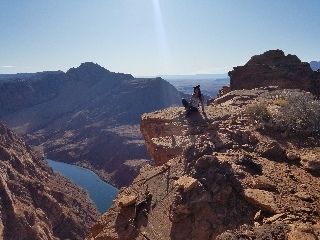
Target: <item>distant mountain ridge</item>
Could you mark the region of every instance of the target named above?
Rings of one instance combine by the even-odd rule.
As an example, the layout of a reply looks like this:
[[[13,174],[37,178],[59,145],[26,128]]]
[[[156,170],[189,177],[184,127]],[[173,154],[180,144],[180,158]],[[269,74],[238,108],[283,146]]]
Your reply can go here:
[[[311,67],[313,71],[318,71],[316,70],[320,69],[320,61],[311,61],[310,63],[310,67]]]
[[[227,73],[223,73],[221,74],[190,74],[176,75],[165,75],[147,76],[138,76],[139,78],[142,77],[142,78],[149,77],[149,78],[156,77],[160,77],[166,80],[167,80],[176,79],[174,80],[182,79],[186,80],[187,79],[193,80],[204,79],[213,79],[211,80],[223,78],[228,78],[228,74]]]
[[[64,72],[59,70],[57,71],[47,71],[32,73],[25,73],[7,74],[0,74],[0,81],[3,80],[7,80],[16,79],[23,80],[31,78],[36,76],[48,74],[55,74],[62,73]]]
[[[206,101],[210,98],[215,98],[217,95],[219,90],[225,85],[229,85],[230,83],[230,78],[228,77],[229,78],[213,79],[193,79],[195,80],[187,79],[165,79],[174,86],[180,91],[188,94],[190,95],[190,97],[193,92],[193,87],[197,85],[200,85],[201,91],[203,95],[204,93],[205,101]]]
[[[8,81],[0,83],[0,119],[21,136],[25,138],[27,142],[35,146],[51,159],[77,164],[92,169],[105,180],[117,186],[123,186],[129,184],[142,164],[148,162],[149,156],[146,150],[144,141],[139,129],[140,116],[144,113],[165,108],[172,105],[180,105],[181,98],[186,96],[166,81],[160,78],[145,79],[135,78],[130,74],[113,73],[95,63],[82,63],[79,67],[70,69],[65,73],[37,75],[22,81]]]
[[[35,73],[17,73],[15,74],[0,74],[0,80],[16,79],[19,78],[17,79],[22,79],[29,78],[37,74]]]

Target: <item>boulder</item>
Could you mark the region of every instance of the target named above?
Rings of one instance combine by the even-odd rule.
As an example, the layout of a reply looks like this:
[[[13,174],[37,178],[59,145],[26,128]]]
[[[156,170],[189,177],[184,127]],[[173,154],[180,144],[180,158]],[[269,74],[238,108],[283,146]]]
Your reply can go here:
[[[117,202],[118,202],[119,206],[121,207],[125,207],[130,206],[136,203],[137,197],[136,195],[130,195],[128,196],[124,195],[120,197]]]
[[[299,155],[296,154],[291,152],[288,152],[286,156],[287,156],[287,159],[292,161],[297,160],[300,158]]]
[[[301,157],[301,163],[304,168],[309,171],[316,172],[320,172],[320,158],[319,154],[311,153],[303,153],[305,154],[301,154],[300,159]]]
[[[271,213],[276,213],[278,212],[278,208],[276,203],[275,200],[274,194],[270,192],[264,190],[254,189],[245,189],[243,193],[243,196],[246,201],[255,206]]]
[[[285,152],[285,150],[281,147],[279,143],[275,141],[269,141],[271,142],[266,142],[260,143],[257,145],[256,152],[257,152],[263,157],[273,160],[280,160],[285,158],[286,157]]]
[[[193,188],[198,185],[198,180],[191,177],[185,176],[183,176],[179,178],[175,183],[175,184],[178,188],[182,188],[184,192],[188,192],[189,191]]]
[[[264,176],[258,176],[254,179],[253,184],[253,188],[258,189],[276,189],[276,185],[270,180]]]

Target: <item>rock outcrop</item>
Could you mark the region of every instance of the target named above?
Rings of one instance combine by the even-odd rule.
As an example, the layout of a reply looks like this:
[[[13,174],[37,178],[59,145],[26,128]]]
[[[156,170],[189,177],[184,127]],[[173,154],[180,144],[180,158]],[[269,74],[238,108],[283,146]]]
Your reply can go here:
[[[98,217],[99,214],[92,202],[89,199],[85,191],[79,188],[69,180],[54,172],[41,157],[36,155],[29,145],[28,145],[15,134],[0,123],[0,238],[5,240],[38,239],[82,239],[88,234],[89,228]]]
[[[280,89],[299,89],[311,92],[319,96],[320,90],[320,75],[312,70],[309,63],[303,62],[296,56],[291,54],[285,55],[283,51],[279,50],[270,50],[262,54],[254,56],[243,66],[234,67],[228,74],[230,77],[230,86],[231,90],[249,89],[253,89],[261,87],[276,86]]]
[[[314,70],[312,71],[316,71],[320,69],[320,61],[311,61],[310,63],[310,67]]]
[[[259,101],[273,105],[273,96],[279,94],[279,90],[235,90],[218,99],[220,104],[205,106],[205,113],[197,113],[187,118],[184,117],[184,108],[174,107],[142,115],[141,128],[149,153],[156,165],[146,165],[142,167],[138,176],[129,187],[120,189],[119,194],[111,208],[91,227],[91,234],[87,239],[210,239],[317,239],[320,235],[320,220],[319,213],[320,181],[318,173],[320,150],[320,144],[315,139],[311,140],[312,146],[306,145],[302,148],[297,145],[297,139],[270,132],[257,131],[248,121],[244,108],[249,104]]]
[[[79,67],[70,69],[66,72],[45,73],[41,75],[37,74],[32,78],[19,81],[8,81],[0,84],[0,120],[26,140],[28,144],[35,146],[49,158],[79,165],[92,169],[105,180],[117,186],[127,186],[138,173],[141,166],[149,161],[150,157],[147,152],[144,141],[139,129],[140,117],[143,113],[165,108],[175,104],[180,104],[182,95],[172,85],[160,78],[138,79],[129,74],[113,73],[95,63],[83,63]]]

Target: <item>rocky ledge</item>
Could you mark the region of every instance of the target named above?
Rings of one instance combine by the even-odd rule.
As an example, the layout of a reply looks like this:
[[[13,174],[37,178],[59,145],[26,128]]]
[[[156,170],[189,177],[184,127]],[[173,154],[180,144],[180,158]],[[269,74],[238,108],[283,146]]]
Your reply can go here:
[[[320,207],[319,203],[320,191],[320,146],[315,139],[308,139],[309,143],[302,147],[297,144],[297,139],[282,135],[276,132],[259,131],[249,124],[244,110],[246,105],[259,101],[271,104],[278,91],[271,89],[237,90],[215,100],[212,105],[207,106],[204,113],[197,113],[185,119],[183,107],[174,107],[142,115],[141,131],[145,139],[149,154],[155,162],[155,166],[145,165],[138,176],[129,187],[121,189],[110,210],[103,215],[91,229],[91,235],[86,239],[255,239],[320,239]]]

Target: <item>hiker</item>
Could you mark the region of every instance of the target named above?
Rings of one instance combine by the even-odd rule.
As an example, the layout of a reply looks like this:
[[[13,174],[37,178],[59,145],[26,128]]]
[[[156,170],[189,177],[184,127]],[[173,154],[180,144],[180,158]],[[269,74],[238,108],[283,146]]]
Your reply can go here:
[[[191,113],[198,112],[198,108],[200,105],[201,103],[203,113],[204,111],[204,97],[202,93],[201,95],[200,85],[195,86],[197,87],[192,87],[194,88],[194,92],[189,102],[187,100],[183,99],[182,98],[182,103],[186,110],[186,117],[188,117]]]

